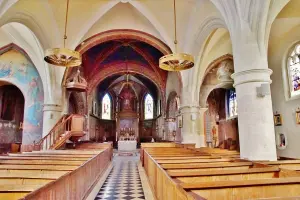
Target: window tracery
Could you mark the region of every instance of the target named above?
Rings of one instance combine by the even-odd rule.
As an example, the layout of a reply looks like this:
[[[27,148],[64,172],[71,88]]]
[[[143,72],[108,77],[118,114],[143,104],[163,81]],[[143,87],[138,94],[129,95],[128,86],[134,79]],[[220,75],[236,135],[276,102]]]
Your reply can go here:
[[[110,120],[111,118],[111,101],[110,97],[108,93],[106,93],[102,99],[102,119],[106,119]]]
[[[287,65],[288,77],[290,92],[290,96],[292,97],[298,95],[300,95],[300,44],[299,44],[297,45],[296,45],[292,52],[290,54],[288,58]]]
[[[145,115],[145,119],[153,119],[154,103],[153,97],[148,93],[145,98],[144,103],[144,107],[145,105],[144,109]]]

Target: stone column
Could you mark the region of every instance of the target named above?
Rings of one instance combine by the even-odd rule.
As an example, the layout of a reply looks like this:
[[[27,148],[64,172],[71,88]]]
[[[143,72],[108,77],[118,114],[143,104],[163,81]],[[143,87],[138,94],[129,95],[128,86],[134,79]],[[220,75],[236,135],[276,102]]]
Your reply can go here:
[[[182,142],[183,144],[188,143],[195,143],[197,148],[199,148],[205,142],[203,141],[202,141],[204,137],[200,135],[201,131],[201,120],[200,114],[201,114],[199,106],[187,106],[189,105],[180,107],[180,114],[182,117],[182,129],[181,127]]]
[[[251,70],[246,70],[235,73],[231,76],[234,78],[234,87],[236,88],[238,108],[238,121],[239,131],[240,149],[241,157],[252,160],[277,160],[276,152],[275,137],[273,117],[272,104],[271,96],[267,95],[263,97],[259,97],[257,94],[257,87],[260,87],[262,84],[271,83],[270,76],[272,72],[270,69],[249,69]]]
[[[205,134],[205,112],[209,109],[207,108],[201,108],[199,109],[199,113],[200,119],[199,117],[200,129],[200,147],[206,147]]]
[[[54,126],[61,117],[62,115],[62,106],[57,104],[44,104],[43,113],[44,111],[43,118],[43,137],[49,133],[49,132]]]

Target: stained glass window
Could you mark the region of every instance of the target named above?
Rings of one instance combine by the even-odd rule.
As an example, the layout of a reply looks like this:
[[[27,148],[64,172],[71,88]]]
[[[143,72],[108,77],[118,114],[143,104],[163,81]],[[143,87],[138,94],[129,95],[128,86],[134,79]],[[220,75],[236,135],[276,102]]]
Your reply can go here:
[[[288,73],[289,77],[290,87],[291,96],[294,96],[300,94],[300,45],[297,45],[294,49],[290,55],[290,56],[288,59]]]
[[[145,98],[145,119],[153,119],[154,101],[151,95],[149,94],[147,94]]]
[[[111,101],[110,97],[108,93],[106,93],[103,98],[102,101],[102,119],[111,119]]]
[[[237,116],[237,106],[236,93],[234,89],[230,89],[232,90],[228,90],[228,100],[227,98],[228,106],[228,117],[231,118]]]

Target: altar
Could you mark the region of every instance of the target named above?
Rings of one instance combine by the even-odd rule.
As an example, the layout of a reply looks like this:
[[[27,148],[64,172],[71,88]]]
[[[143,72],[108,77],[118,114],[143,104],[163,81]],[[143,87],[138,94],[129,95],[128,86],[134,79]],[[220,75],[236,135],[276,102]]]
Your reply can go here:
[[[125,141],[119,140],[118,143],[118,151],[135,151],[137,148],[137,141],[135,140],[123,140]]]
[[[117,104],[116,123],[116,139],[118,143],[118,151],[136,151],[137,149],[138,134],[139,120],[139,116],[138,114],[139,110],[137,98],[134,91],[133,90],[130,86],[131,85],[126,85],[118,96],[117,100]]]

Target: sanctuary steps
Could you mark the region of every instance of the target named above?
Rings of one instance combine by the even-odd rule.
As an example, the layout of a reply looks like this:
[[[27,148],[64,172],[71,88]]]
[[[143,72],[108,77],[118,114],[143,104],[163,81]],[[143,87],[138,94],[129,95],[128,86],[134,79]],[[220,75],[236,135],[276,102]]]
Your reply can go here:
[[[228,200],[255,199],[299,199],[300,195],[300,172],[295,171],[299,169],[300,160],[283,160],[271,162],[266,161],[254,162],[248,160],[240,159],[238,152],[218,149],[201,148],[197,149],[190,146],[186,146],[172,143],[151,143],[153,144],[143,143],[141,150],[141,161],[145,169],[151,189],[158,200],[172,199],[173,200],[201,200],[206,199],[213,200],[217,199]]]
[[[90,145],[86,144],[86,148],[82,147],[78,150],[48,150],[42,151],[24,152],[20,154],[10,154],[7,156],[0,156],[0,199],[11,200],[19,199],[30,200],[40,199],[47,200],[64,200],[69,199],[80,200],[85,198],[107,168],[111,162],[112,154],[112,146],[106,144]]]

